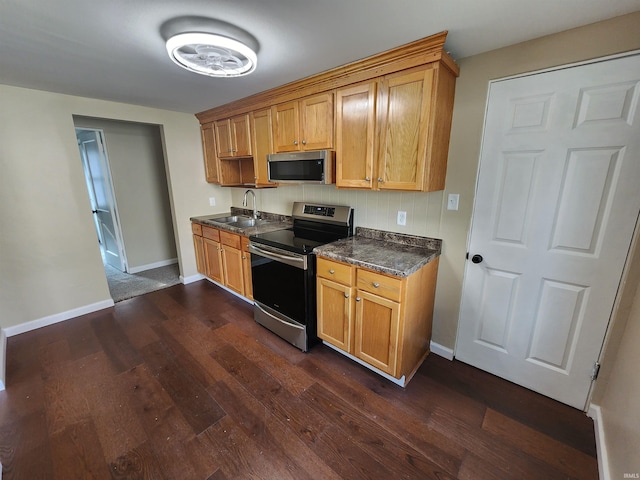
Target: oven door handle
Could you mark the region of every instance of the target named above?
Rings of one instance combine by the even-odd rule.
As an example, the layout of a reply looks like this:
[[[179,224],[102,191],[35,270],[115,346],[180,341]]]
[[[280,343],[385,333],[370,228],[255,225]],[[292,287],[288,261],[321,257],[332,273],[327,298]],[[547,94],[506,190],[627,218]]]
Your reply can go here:
[[[257,301],[253,305],[266,315],[278,322],[295,328],[300,330],[304,330],[305,329],[304,325],[299,324],[290,322],[280,317],[278,317],[265,310]]]
[[[306,256],[297,257],[284,255],[274,252],[263,249],[254,245],[255,244],[249,244],[249,250],[254,253],[265,257],[273,260],[282,262],[291,266],[305,270],[307,270],[307,260]]]

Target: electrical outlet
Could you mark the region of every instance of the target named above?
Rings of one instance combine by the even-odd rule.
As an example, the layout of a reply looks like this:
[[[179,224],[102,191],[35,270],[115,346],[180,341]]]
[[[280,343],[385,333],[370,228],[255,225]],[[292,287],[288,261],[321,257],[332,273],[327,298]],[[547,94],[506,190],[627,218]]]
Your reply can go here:
[[[459,194],[449,194],[448,197],[447,209],[450,210],[457,211],[459,207]]]
[[[215,206],[216,204],[216,202],[215,197],[210,197],[209,200],[209,205],[211,206]]]
[[[397,223],[398,225],[405,226],[406,224],[406,211],[398,211],[397,216]]]

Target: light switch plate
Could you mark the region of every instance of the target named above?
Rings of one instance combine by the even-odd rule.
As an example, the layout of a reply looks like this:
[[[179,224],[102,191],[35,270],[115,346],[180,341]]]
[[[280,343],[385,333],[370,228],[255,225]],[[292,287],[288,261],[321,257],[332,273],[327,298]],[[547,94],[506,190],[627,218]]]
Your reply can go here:
[[[210,197],[209,200],[209,205],[211,206],[215,206],[216,204],[216,202],[215,197]]]
[[[447,209],[457,211],[459,207],[459,194],[449,194],[448,197]]]
[[[406,224],[406,211],[398,211],[397,216],[397,224],[403,226],[407,225]]]

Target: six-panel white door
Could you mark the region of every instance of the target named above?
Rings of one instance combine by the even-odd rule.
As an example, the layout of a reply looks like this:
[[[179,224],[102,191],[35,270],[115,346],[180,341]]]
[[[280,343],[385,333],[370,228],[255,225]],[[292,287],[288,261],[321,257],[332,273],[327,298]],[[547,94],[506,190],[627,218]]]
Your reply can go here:
[[[637,104],[640,91],[640,56],[636,55],[490,83],[487,111],[463,290],[456,358],[582,410],[590,390],[592,369],[602,345],[640,209],[640,133]],[[471,262],[473,254],[483,257],[480,263]]]

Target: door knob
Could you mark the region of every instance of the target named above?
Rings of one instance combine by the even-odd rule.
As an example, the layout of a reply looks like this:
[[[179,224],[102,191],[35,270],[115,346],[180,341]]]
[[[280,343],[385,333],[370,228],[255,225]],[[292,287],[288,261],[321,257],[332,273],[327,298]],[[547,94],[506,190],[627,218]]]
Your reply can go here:
[[[476,254],[472,256],[471,261],[476,264],[478,264],[482,262],[483,261],[483,257],[481,255],[477,254]]]

